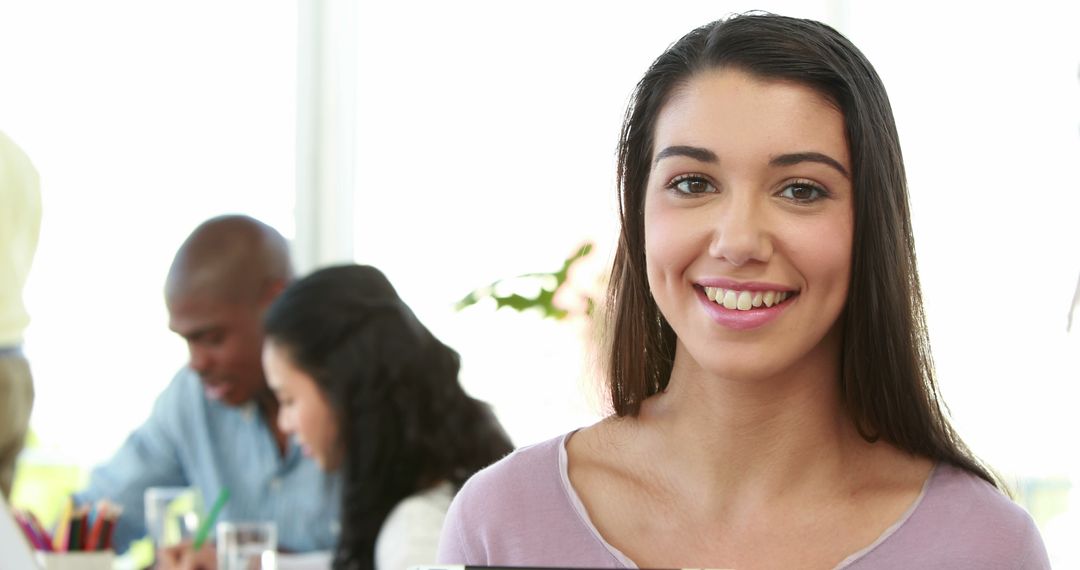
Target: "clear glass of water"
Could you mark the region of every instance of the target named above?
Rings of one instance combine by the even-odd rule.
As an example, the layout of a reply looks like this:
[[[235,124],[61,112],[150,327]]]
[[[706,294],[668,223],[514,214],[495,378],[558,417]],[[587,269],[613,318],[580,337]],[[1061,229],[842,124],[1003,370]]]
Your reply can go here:
[[[216,541],[218,570],[276,570],[277,531],[276,524],[271,521],[260,521],[258,522],[219,522],[216,528]]]
[[[156,550],[178,544],[186,540],[192,540],[198,528],[203,511],[203,504],[201,494],[197,488],[189,487],[151,487],[144,492],[144,514],[148,532]]]

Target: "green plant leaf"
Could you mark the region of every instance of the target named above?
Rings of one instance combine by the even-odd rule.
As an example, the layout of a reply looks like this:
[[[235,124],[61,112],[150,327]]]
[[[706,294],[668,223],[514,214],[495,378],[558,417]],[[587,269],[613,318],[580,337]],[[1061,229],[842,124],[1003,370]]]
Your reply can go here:
[[[512,278],[497,280],[489,285],[472,290],[455,304],[455,310],[459,311],[489,298],[495,301],[497,310],[505,307],[520,312],[531,310],[539,310],[544,318],[563,319],[569,315],[568,311],[559,308],[554,305],[555,294],[565,285],[572,266],[592,252],[593,244],[586,242],[571,256],[565,260],[558,271],[547,273],[540,272],[523,274]],[[524,296],[520,294],[499,295],[495,292],[503,285],[510,285],[530,281],[539,288],[539,293],[534,297]],[[593,301],[589,298],[587,314],[592,314]]]

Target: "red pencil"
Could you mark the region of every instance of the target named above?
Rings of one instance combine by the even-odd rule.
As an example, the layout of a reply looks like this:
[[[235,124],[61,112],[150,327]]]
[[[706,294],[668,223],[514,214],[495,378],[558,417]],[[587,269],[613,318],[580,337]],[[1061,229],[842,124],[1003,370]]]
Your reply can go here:
[[[104,501],[99,501],[96,507],[92,523],[86,534],[82,550],[87,551],[93,551],[98,549],[98,544],[100,539],[102,526],[106,517],[108,510],[108,504]]]
[[[25,514],[32,528],[38,535],[41,539],[42,543],[42,550],[49,552],[54,552],[53,542],[53,538],[32,511],[26,511]]]
[[[42,550],[42,545],[40,539],[37,534],[33,529],[28,520],[20,510],[13,510],[12,513],[15,520],[26,540],[35,550]]]

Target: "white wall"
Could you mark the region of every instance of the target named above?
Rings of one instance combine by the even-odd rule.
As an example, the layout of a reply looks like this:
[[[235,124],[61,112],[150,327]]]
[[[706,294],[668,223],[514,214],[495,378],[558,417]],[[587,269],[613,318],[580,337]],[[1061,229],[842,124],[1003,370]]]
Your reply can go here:
[[[1080,475],[1080,452],[1073,441],[1080,432],[1072,385],[1080,376],[1080,343],[1065,332],[1066,318],[1080,267],[1080,251],[1075,220],[1080,208],[1080,100],[1080,39],[1071,25],[1080,19],[1079,3],[1031,2],[1009,9],[975,9],[963,3],[913,2],[892,11],[853,2],[846,18],[851,37],[875,64],[891,94],[908,168],[917,248],[939,378],[960,430],[978,452],[1004,472],[1028,475]]]

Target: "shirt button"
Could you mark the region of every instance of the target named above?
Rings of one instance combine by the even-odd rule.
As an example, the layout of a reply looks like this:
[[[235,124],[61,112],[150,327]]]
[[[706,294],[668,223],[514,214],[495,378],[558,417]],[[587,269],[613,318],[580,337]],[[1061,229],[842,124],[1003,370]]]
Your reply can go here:
[[[271,479],[269,485],[272,491],[276,491],[280,490],[282,482],[280,478],[274,477],[276,478]]]

